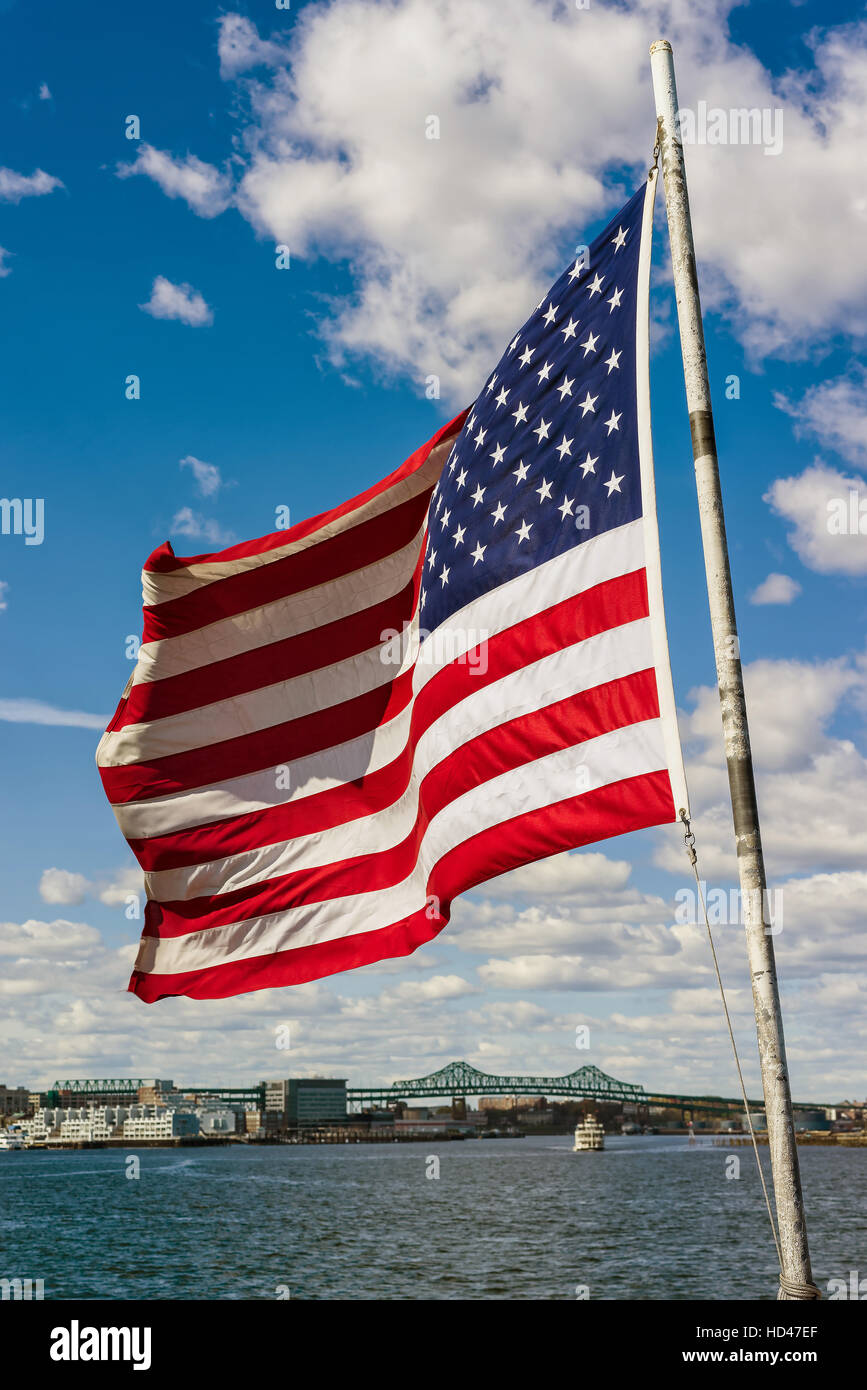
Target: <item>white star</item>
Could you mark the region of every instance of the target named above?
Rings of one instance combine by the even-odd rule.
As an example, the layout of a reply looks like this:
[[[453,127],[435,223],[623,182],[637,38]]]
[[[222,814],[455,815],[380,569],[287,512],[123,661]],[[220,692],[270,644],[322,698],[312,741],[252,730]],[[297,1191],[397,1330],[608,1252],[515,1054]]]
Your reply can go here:
[[[580,321],[577,321],[571,318],[565,328],[562,331],[564,335],[564,342],[576,336],[575,331]]]
[[[440,577],[441,585],[444,586],[448,582],[449,568],[444,566],[443,567]]]
[[[506,404],[507,398],[509,393],[510,392],[501,387],[500,391],[496,399],[496,403],[498,407]]]
[[[437,503],[435,509],[435,517],[438,513],[442,502],[442,495],[437,491]]]
[[[543,379],[547,381],[551,369],[551,365],[547,360],[543,367],[538,374],[540,383]]]
[[[591,297],[596,293],[600,293],[604,280],[597,274],[589,287],[588,287]]]
[[[619,307],[623,291],[616,288],[611,297],[607,302],[611,307],[609,312],[613,312],[614,307]]]
[[[426,600],[426,592],[422,586],[420,594],[420,607],[424,607]]]
[[[509,346],[508,351],[512,352],[516,346],[520,338],[520,334],[517,334]]]
[[[548,432],[550,428],[550,423],[541,418],[540,425],[533,432],[539,437],[539,443],[548,438]]]
[[[545,323],[549,325],[555,321],[555,317],[558,306],[552,306],[549,300],[549,305],[544,317]]]
[[[514,474],[517,482],[522,481],[526,476],[528,472],[528,466],[521,460]]]
[[[474,502],[474,506],[478,505],[483,499],[485,489],[481,488],[481,486],[477,484],[477,488],[475,493],[471,494]]]
[[[524,352],[519,359],[523,367],[527,365],[531,359],[536,349],[530,349],[529,346],[525,346]]]
[[[612,349],[611,355],[608,359],[604,359],[605,363],[608,367],[608,373],[609,375],[612,369],[619,369],[619,359],[622,354],[622,350],[616,352]]]
[[[478,434],[474,438],[477,449],[482,443],[483,445],[487,431],[480,427]]]
[[[432,569],[436,559],[436,551],[432,550],[428,558],[428,564]]]
[[[621,418],[622,412],[615,415],[612,409],[611,417],[605,423],[608,429],[609,437],[613,430],[619,430],[619,419]]]
[[[567,395],[571,396],[571,390],[574,380],[564,376],[564,379],[560,386],[556,388],[560,395],[562,401],[565,397]]]
[[[541,487],[535,490],[539,493],[540,498],[540,502],[550,498],[550,492],[552,484],[543,478]]]
[[[458,455],[453,451],[450,462],[449,467],[449,474],[453,473],[455,467],[458,460]]]
[[[486,388],[487,392],[491,391],[497,379],[497,375],[494,374],[491,379]]]
[[[618,227],[618,231],[615,238],[611,243],[615,247],[615,251],[618,251],[622,247],[626,240],[628,234],[620,227]]]
[[[616,476],[612,469],[611,477],[604,485],[608,490],[608,496],[610,497],[614,491],[621,492],[620,485],[625,475]]]
[[[595,402],[598,396],[591,397],[588,389],[588,391],[584,401],[579,403],[582,410],[582,417],[585,416],[589,412],[595,412]]]
[[[580,345],[585,349],[585,357],[590,352],[595,350],[599,335],[593,335],[592,332],[588,334],[588,339]]]
[[[571,445],[574,441],[571,438],[567,440],[564,434],[560,444],[557,447],[557,452],[559,452],[561,461],[565,455],[571,455]]]
[[[444,529],[447,525],[450,517],[450,512],[447,508],[443,513],[441,520],[441,525]]]
[[[494,450],[490,455],[496,465],[502,461],[505,453],[505,449],[497,443]]]
[[[516,421],[516,425],[527,420],[527,408],[519,401],[517,410],[512,413]]]
[[[466,482],[467,474],[463,468],[456,479],[456,484],[458,488],[462,488]]]
[[[473,427],[475,423],[475,416],[474,412],[465,423],[464,430],[467,435],[471,435]]]
[[[513,533],[519,537],[519,544],[524,540],[529,539],[529,533],[532,528],[532,523],[528,524],[524,521],[522,521],[519,531]]]
[[[483,560],[484,553],[488,546],[483,546],[477,542],[476,549],[469,553],[473,556],[473,565],[474,565]]]
[[[466,529],[465,527],[459,525],[454,533],[454,539],[455,545],[462,544]]]
[[[585,461],[581,464],[582,470],[582,476],[586,477],[589,473],[593,473],[595,476],[595,464],[598,460],[598,456],[594,457],[591,457],[588,451]]]
[[[495,524],[502,520],[505,514],[505,508],[502,503],[498,503],[496,510],[491,514],[494,520]]]
[[[564,501],[558,509],[561,513],[562,520],[565,520],[567,515],[572,515],[572,504],[574,500],[564,496]]]

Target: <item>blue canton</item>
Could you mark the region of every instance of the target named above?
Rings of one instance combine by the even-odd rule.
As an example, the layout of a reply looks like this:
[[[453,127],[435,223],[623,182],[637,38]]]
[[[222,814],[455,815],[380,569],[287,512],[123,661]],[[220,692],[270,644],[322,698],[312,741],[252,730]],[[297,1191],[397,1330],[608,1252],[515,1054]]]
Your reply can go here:
[[[641,188],[576,263],[564,272],[508,346],[469,414],[431,499],[421,595],[420,626],[430,632],[473,599],[604,532],[641,516],[636,399],[636,316],[638,264],[645,189]]]

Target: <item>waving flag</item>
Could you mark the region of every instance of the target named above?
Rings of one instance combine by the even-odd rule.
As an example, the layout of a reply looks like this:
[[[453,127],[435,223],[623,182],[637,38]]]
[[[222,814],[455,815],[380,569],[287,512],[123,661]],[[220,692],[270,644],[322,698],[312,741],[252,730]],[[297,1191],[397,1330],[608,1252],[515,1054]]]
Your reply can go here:
[[[146,878],[148,898],[142,942],[129,988],[147,1002],[171,995],[214,997],[305,981],[412,951],[443,929],[455,895],[520,864],[632,830],[675,820],[686,801],[664,624],[650,438],[647,327],[653,185],[640,189],[580,260],[563,274],[508,346],[471,410],[441,430],[393,475],[341,507],[285,531],[214,554],[181,559],[165,544],[144,569],[144,633],[136,668],[96,755],[105,790]]]

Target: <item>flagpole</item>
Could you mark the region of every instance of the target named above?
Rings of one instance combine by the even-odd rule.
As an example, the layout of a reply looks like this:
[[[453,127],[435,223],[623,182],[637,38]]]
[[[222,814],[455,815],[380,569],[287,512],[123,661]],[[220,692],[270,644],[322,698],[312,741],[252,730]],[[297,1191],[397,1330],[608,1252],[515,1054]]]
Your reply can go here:
[[[765,875],[712,412],[683,150],[676,115],[678,108],[672,48],[666,40],[658,40],[650,50],[664,186],[701,527],[747,945],[751,976],[782,1264],[779,1299],[818,1299],[819,1293],[812,1281],[773,944],[765,919]]]

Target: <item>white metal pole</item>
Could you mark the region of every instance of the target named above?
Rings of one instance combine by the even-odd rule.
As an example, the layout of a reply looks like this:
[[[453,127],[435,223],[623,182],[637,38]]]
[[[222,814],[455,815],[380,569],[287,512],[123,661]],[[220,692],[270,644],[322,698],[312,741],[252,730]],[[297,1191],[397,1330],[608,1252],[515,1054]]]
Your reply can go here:
[[[667,214],[702,535],[745,928],[751,975],[782,1263],[779,1297],[786,1299],[819,1298],[811,1272],[772,937],[765,923],[765,876],[718,465],[682,143],[677,115],[678,107],[672,48],[666,40],[659,40],[650,49]]]

